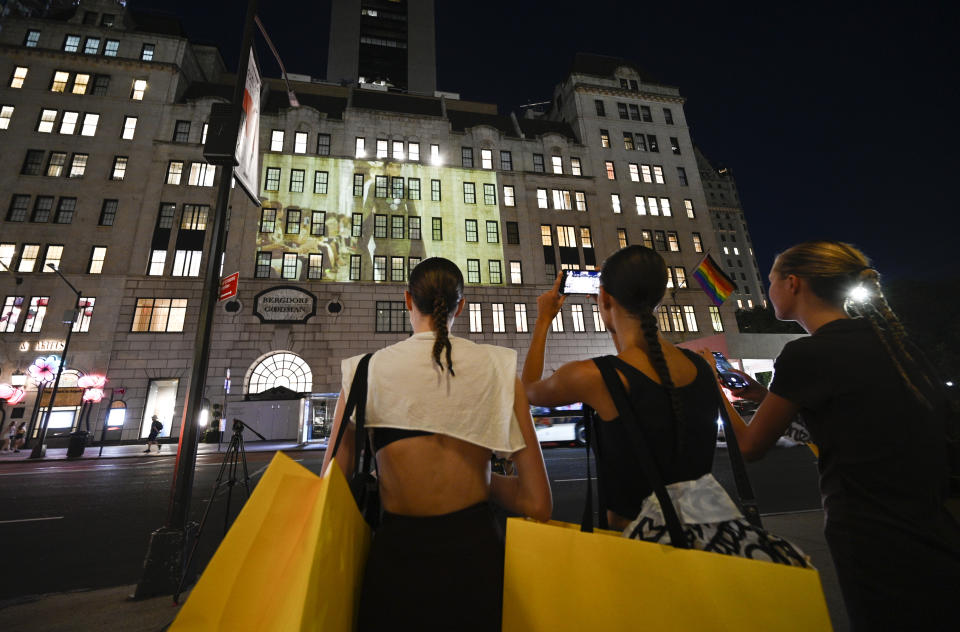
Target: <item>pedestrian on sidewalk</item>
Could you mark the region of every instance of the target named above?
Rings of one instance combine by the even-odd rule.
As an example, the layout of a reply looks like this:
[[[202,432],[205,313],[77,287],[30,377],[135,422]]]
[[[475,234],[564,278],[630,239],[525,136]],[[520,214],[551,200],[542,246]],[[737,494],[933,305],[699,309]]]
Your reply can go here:
[[[748,426],[727,403],[741,451],[747,460],[757,460],[776,443],[798,413],[817,447],[826,535],[853,630],[956,630],[957,618],[951,607],[960,591],[960,527],[945,507],[949,473],[946,426],[949,412],[949,396],[920,349],[913,343],[882,295],[878,273],[864,254],[846,242],[814,241],[794,246],[778,255],[770,272],[770,297],[777,319],[798,322],[811,336],[789,342],[776,360],[774,378],[768,390],[743,372],[750,385],[742,389],[730,389],[738,396],[761,403]]]
[[[14,452],[20,452],[20,447],[24,446],[26,433],[26,422],[21,422],[17,427],[16,431],[14,434],[12,444],[11,446]]]
[[[8,429],[7,436],[3,440],[0,446],[0,451],[4,451],[4,452],[13,450],[13,444],[16,431],[16,422],[12,420]]]
[[[163,425],[155,413],[152,417],[151,430],[147,439],[147,446],[143,453],[149,453],[151,445],[156,445],[158,449],[157,452],[159,453],[162,447],[158,439],[158,435],[163,430]]]

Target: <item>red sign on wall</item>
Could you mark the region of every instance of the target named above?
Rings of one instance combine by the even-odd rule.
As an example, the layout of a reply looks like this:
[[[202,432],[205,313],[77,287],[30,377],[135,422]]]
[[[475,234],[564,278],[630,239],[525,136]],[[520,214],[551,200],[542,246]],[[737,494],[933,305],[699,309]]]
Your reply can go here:
[[[231,298],[237,295],[239,272],[235,272],[221,280],[219,291],[219,301],[223,301]]]

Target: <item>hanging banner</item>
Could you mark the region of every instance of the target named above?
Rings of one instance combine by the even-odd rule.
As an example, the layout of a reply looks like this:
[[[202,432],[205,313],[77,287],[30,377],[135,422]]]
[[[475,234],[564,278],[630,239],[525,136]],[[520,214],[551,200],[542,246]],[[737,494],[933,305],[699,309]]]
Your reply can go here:
[[[234,169],[234,175],[237,181],[254,202],[259,205],[259,161],[259,121],[260,115],[262,82],[252,49],[251,49],[242,100],[240,126],[237,140],[236,157],[239,164]]]

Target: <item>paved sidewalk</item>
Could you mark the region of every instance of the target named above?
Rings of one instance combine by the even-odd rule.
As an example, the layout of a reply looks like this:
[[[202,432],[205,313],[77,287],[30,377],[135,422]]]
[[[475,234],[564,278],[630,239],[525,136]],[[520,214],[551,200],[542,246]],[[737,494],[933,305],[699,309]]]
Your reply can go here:
[[[87,446],[82,456],[68,459],[66,455],[67,448],[48,448],[45,457],[41,459],[30,459],[31,448],[25,448],[18,452],[0,452],[0,463],[76,460],[146,457],[144,443],[118,445],[105,445],[101,454],[100,445]],[[299,450],[326,450],[327,440],[304,443],[292,441],[250,441],[245,436],[244,447],[247,452],[269,452]],[[225,451],[229,444],[229,439],[219,444],[199,443],[198,454],[214,454]],[[168,443],[162,443],[159,452],[152,445],[149,453],[153,456],[176,456],[178,444],[172,441]]]
[[[101,630],[120,632],[161,632],[172,622],[179,608],[172,603],[171,597],[161,597],[140,601],[129,601],[129,596],[134,590],[134,586],[122,586],[113,588],[26,597],[0,604],[0,619],[4,632],[39,632]],[[822,510],[764,516],[764,524],[771,531],[789,539],[802,548],[813,560],[819,571],[835,632],[847,632],[849,628],[832,564],[822,532],[823,518]]]

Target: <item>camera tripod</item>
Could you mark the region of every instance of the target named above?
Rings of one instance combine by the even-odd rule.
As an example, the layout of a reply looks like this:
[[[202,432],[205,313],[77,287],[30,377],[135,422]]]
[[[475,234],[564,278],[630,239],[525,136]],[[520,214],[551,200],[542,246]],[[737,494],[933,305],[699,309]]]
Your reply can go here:
[[[262,440],[266,441],[265,437],[244,422],[238,419],[233,419],[233,434],[229,445],[224,455],[211,495],[195,533],[192,545],[177,588],[173,598],[175,604],[179,604],[179,598],[190,574],[190,568],[210,511],[219,489],[223,486],[227,486],[227,493],[224,517],[224,537],[228,530],[230,522],[230,508],[234,486],[242,481],[247,493],[247,499],[250,495],[249,474],[244,444],[243,431],[247,428]],[[242,477],[237,476],[242,472]]]

